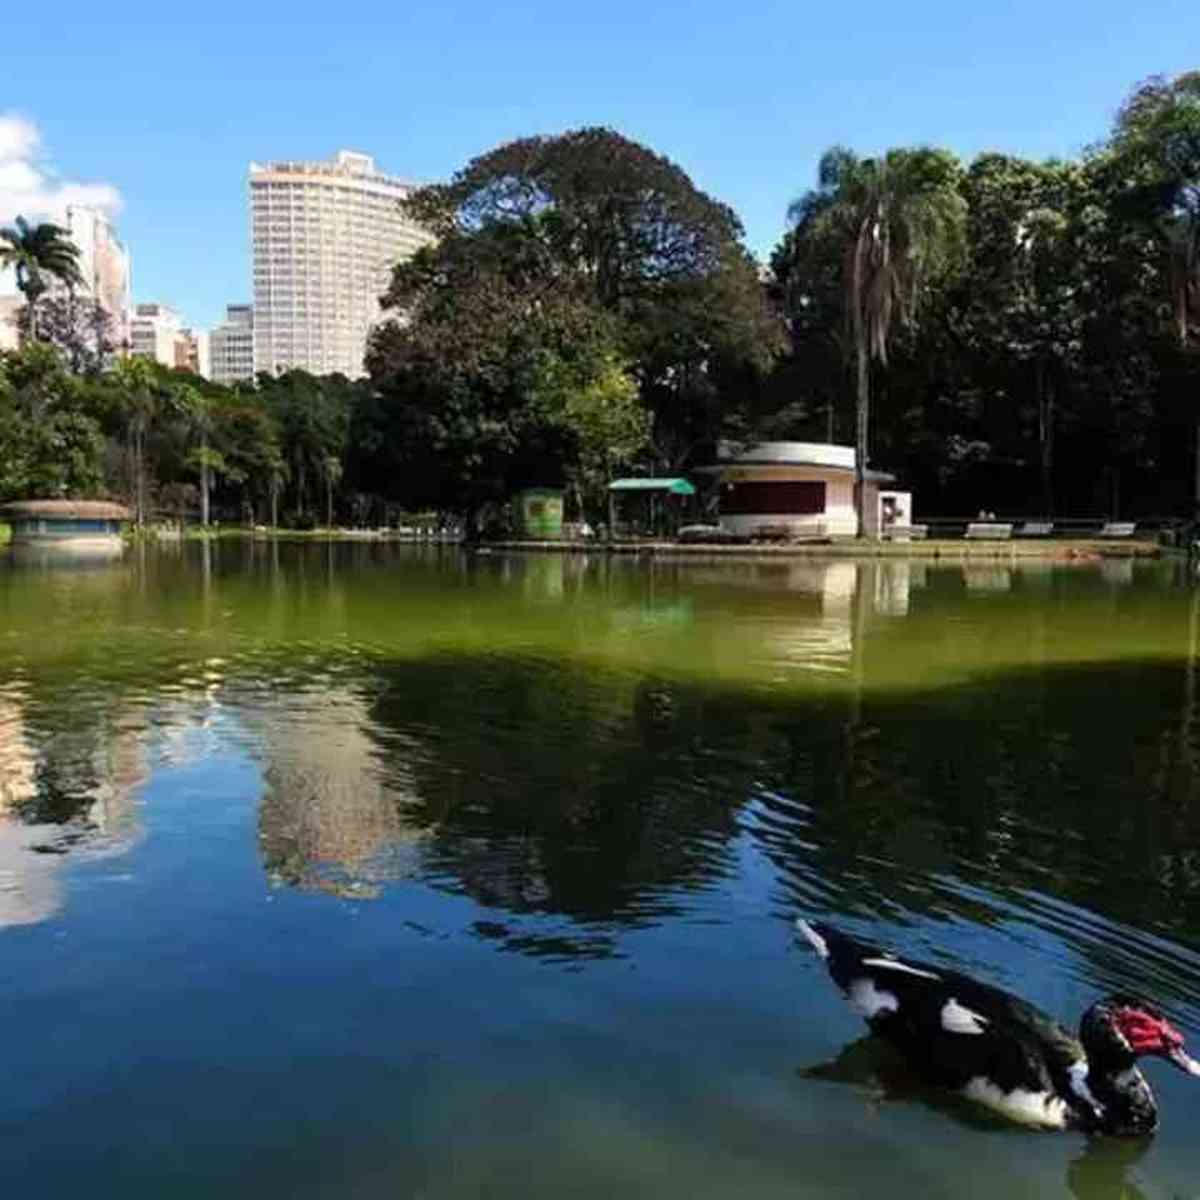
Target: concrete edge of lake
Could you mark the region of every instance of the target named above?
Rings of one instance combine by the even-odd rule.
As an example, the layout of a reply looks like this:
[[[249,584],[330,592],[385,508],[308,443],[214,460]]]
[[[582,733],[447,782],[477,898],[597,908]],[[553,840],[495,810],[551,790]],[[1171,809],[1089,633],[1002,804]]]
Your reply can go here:
[[[1158,558],[1171,549],[1145,539],[1112,540],[1091,538],[1081,539],[988,541],[970,542],[959,539],[934,539],[911,542],[844,541],[773,544],[744,544],[730,545],[697,543],[516,540],[483,543],[478,550],[572,554],[595,553],[689,559],[704,558],[911,558],[956,560],[975,559],[1039,559],[1064,562],[1094,561],[1103,557]]]

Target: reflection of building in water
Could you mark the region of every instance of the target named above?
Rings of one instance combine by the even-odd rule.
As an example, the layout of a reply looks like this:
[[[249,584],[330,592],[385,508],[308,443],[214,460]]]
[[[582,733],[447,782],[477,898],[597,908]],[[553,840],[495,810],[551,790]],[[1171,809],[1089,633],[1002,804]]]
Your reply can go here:
[[[913,585],[913,564],[908,560],[884,560],[874,566],[874,608],[877,613],[887,616],[906,616],[909,611],[909,600]],[[920,566],[923,582],[924,564]]]
[[[114,733],[105,717],[93,724],[59,730],[31,730],[27,707],[18,695],[0,696],[0,926],[37,923],[54,915],[62,905],[61,863],[63,853],[116,854],[128,849],[139,833],[133,795],[146,776],[142,723],[125,721]]]
[[[377,742],[367,733],[370,721],[365,700],[350,689],[332,688],[313,695],[289,698],[287,711],[261,710],[244,713],[244,722],[255,730],[265,759],[265,789],[259,816],[260,850],[265,867],[274,879],[296,886],[351,895],[373,895],[380,883],[407,873],[406,850],[419,834],[406,825],[401,812],[413,789],[406,775],[397,780],[397,755],[389,759],[386,773]]]
[[[1105,557],[1101,562],[1100,569],[1101,575],[1106,583],[1118,585],[1128,585],[1133,583],[1134,577],[1134,561],[1132,557],[1116,558]]]
[[[913,582],[912,566],[906,561],[862,562],[847,560],[773,559],[688,568],[688,581],[757,592],[731,610],[729,637],[742,649],[771,663],[786,662],[816,670],[841,670],[849,664],[853,650],[856,624],[868,616],[906,616]],[[856,604],[859,595],[865,608]]]
[[[1011,567],[986,562],[982,563],[965,563],[963,568],[965,584],[968,591],[979,592],[1001,592],[1011,590],[1013,573]]]

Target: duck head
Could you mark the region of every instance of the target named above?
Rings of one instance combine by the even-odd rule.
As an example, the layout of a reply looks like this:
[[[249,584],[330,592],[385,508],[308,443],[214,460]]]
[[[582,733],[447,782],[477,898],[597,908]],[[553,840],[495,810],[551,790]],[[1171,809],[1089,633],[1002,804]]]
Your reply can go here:
[[[1088,1059],[1087,1085],[1100,1107],[1098,1126],[1105,1132],[1124,1134],[1143,1134],[1153,1132],[1157,1125],[1157,1108],[1149,1085],[1137,1067],[1137,1059],[1148,1056],[1162,1058],[1189,1075],[1200,1076],[1200,1064],[1185,1051],[1183,1036],[1154,1005],[1138,997],[1125,994],[1116,994],[1096,1003],[1085,1013],[1081,1023],[1080,1038]]]
[[[1083,1017],[1080,1033],[1090,1063],[1120,1071],[1132,1067],[1138,1058],[1148,1056],[1163,1058],[1187,1074],[1200,1077],[1200,1063],[1186,1052],[1184,1037],[1155,1006],[1141,998],[1123,994],[1115,994],[1093,1005]]]

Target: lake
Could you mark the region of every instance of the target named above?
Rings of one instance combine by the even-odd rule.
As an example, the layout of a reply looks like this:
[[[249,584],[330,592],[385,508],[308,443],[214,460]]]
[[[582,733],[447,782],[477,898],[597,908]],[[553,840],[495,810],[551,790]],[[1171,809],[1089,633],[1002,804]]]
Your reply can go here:
[[[121,562],[70,569],[0,564],[0,1175],[14,1195],[203,1198],[730,1197],[1135,1198],[1200,1197],[1200,1085],[1156,1062],[1146,1066],[1163,1111],[1157,1139],[1128,1143],[1011,1130],[911,1083],[896,1082],[792,924],[801,912],[1018,991],[1073,1026],[1096,995],[1122,987],[1151,994],[1194,1042],[1200,1041],[1200,595],[1181,562],[1019,563],[652,561],[241,541],[132,552]]]

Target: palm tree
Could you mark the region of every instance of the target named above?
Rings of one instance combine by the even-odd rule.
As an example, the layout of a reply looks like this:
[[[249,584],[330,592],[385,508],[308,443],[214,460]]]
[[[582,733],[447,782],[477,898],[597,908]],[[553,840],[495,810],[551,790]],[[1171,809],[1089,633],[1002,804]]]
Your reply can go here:
[[[214,475],[225,476],[230,474],[224,456],[210,444],[214,425],[214,402],[190,383],[175,385],[171,397],[171,405],[184,420],[189,433],[198,443],[187,453],[186,462],[198,473],[202,528],[207,529],[210,523],[210,501]]]
[[[333,492],[343,473],[342,461],[336,455],[327,455],[321,461],[321,468],[326,484],[327,512],[327,529],[333,530]]]
[[[17,286],[25,297],[29,312],[30,340],[37,340],[36,306],[40,298],[49,288],[51,279],[56,279],[72,290],[84,282],[78,263],[79,249],[70,239],[68,230],[55,224],[45,222],[31,227],[23,217],[17,216],[14,226],[0,229],[0,267],[15,267]]]
[[[964,249],[966,206],[958,186],[960,167],[953,155],[933,149],[894,149],[877,158],[860,158],[844,147],[835,147],[821,156],[817,188],[795,202],[788,213],[801,237],[834,239],[841,252],[841,279],[844,316],[853,353],[856,383],[856,501],[859,537],[866,536],[865,478],[868,456],[871,360],[887,365],[888,345],[898,323],[912,323],[927,285],[958,262]]]
[[[145,490],[145,450],[147,437],[164,407],[164,386],[154,365],[146,359],[136,356],[118,360],[112,376],[119,390],[125,417],[131,480],[135,503],[135,522],[139,528],[144,525],[147,513]]]

